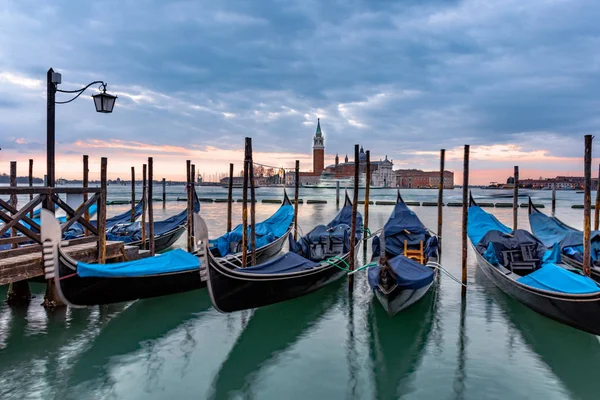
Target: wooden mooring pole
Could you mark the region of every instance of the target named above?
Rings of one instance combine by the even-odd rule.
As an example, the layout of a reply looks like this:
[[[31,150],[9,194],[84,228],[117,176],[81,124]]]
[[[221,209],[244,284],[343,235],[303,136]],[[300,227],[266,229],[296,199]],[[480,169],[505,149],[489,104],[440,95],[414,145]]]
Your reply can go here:
[[[249,165],[249,154],[248,141],[246,138],[245,145],[245,151],[243,173],[243,182],[242,205],[242,268],[247,267],[248,231],[248,212],[247,207],[248,193],[248,181],[249,173],[248,175]]]
[[[443,192],[444,188],[445,154],[445,149],[440,149],[440,175],[439,177],[440,181],[438,187],[438,224],[437,228],[438,242],[438,252],[441,257],[442,250],[442,239],[443,217]]]
[[[192,216],[195,212],[194,207],[194,201],[196,190],[195,192],[196,176],[196,169],[195,164],[191,164],[190,189],[191,187],[190,202]],[[195,232],[194,221],[193,216],[191,220],[191,225],[188,226],[188,229],[191,231],[192,241],[194,241]],[[192,244],[192,250],[198,244],[193,242]]]
[[[294,203],[294,240],[298,239],[298,214],[299,192],[299,164],[299,160],[295,160],[295,180]]]
[[[101,189],[100,204],[98,205],[97,224],[99,237],[98,246],[98,263],[106,263],[106,213],[107,191],[107,157],[101,157],[101,174],[100,179]]]
[[[551,213],[553,217],[555,215],[556,207],[556,185],[554,182],[552,185],[552,192],[551,209]]]
[[[87,155],[83,155],[83,179],[82,183],[84,188],[88,188],[89,184],[89,156]],[[89,208],[86,208],[85,213],[84,213],[86,221],[90,222],[90,219]],[[84,192],[83,197],[84,204],[88,199],[88,194]],[[85,228],[85,235],[86,237],[90,235],[89,229]]]
[[[354,174],[353,195],[350,240],[349,259],[349,267],[350,271],[354,271],[355,257],[356,229],[356,219],[358,198],[359,184],[359,146],[357,143],[355,147]],[[348,276],[349,293],[352,293],[354,284],[354,274]]]
[[[135,213],[136,205],[136,187],[135,172],[135,168],[133,165],[131,168],[131,214],[130,218],[131,222],[135,222],[136,216],[136,211]]]
[[[253,170],[252,138],[245,138],[248,142],[249,152],[249,171],[248,173],[250,181],[250,202],[251,200],[250,209],[250,214],[251,234],[250,238],[251,258],[251,265],[256,265],[256,226],[255,209],[256,205],[255,192],[254,169]]]
[[[369,203],[370,193],[371,173],[370,150],[366,150],[366,178],[365,195],[364,208],[363,245],[363,253],[364,263],[368,262],[367,261],[367,244],[369,228]]]
[[[147,192],[147,164],[143,164],[142,173],[142,222],[141,220],[142,226],[142,232],[141,249],[147,249],[146,243],[147,237],[147,228],[146,230],[147,214],[148,201]]]
[[[8,289],[6,301],[9,304],[24,304],[28,303],[31,295],[27,280],[22,281],[19,281],[10,283]],[[16,189],[17,185],[17,161],[10,161],[10,187]],[[18,209],[18,200],[16,191],[12,191],[9,200],[11,206]],[[11,238],[17,238],[17,230],[14,228],[10,228],[10,234]],[[19,245],[14,242],[10,248],[16,249]]]
[[[583,268],[583,274],[587,276],[591,276],[591,255],[590,236],[591,226],[590,222],[591,216],[591,173],[592,151],[592,143],[593,135],[585,135],[584,169],[584,222],[583,239],[584,243]]]
[[[149,244],[150,256],[155,256],[155,246],[154,227],[153,204],[153,158],[149,156],[148,161],[148,228]]]
[[[595,205],[594,231],[598,231],[599,229],[600,217],[600,164],[599,167],[599,171],[597,183]]]
[[[162,202],[163,210],[166,206],[166,179],[164,178],[162,178]]]
[[[468,219],[469,197],[469,154],[470,146],[465,144],[464,149],[463,178],[463,198],[462,221],[462,282],[463,284],[461,292],[462,297],[466,296],[467,272],[467,233]]]
[[[17,187],[17,161],[10,161],[10,185],[12,189]],[[13,191],[10,195],[10,203],[13,208],[18,208],[18,201],[16,191]],[[17,238],[17,231],[14,227],[10,229],[10,238]],[[14,242],[11,246],[12,250],[18,248],[18,244]]]
[[[192,233],[190,228],[192,224],[193,213],[192,200],[192,194],[190,185],[191,167],[191,160],[186,160],[186,184],[187,206],[187,251],[192,253],[193,248],[193,244]]]
[[[336,208],[339,209],[340,201],[340,184],[339,180],[336,180]]]
[[[28,181],[29,187],[33,187],[33,165],[34,161],[33,159],[29,159],[29,166]],[[34,219],[34,211],[32,210],[30,214],[30,218]],[[29,196],[30,201],[33,200],[33,194],[32,192]]]
[[[518,166],[514,166],[514,177],[513,200],[513,231],[518,229],[518,211],[519,207],[518,200],[519,178],[519,168]]]
[[[232,228],[232,214],[233,192],[233,182],[234,168],[234,164],[230,163],[229,173],[228,196],[227,219],[227,232],[231,232]]]

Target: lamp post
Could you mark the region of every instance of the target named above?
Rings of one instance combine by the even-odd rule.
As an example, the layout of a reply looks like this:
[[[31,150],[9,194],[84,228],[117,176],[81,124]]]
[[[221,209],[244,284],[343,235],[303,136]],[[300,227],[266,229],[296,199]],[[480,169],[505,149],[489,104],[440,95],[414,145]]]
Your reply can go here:
[[[117,96],[106,93],[106,84],[102,81],[94,81],[80,89],[74,90],[59,90],[57,85],[61,84],[61,74],[56,72],[51,67],[47,73],[47,187],[55,187],[55,105],[69,103],[77,99],[87,88],[98,83],[103,92],[92,96],[97,112],[104,113],[111,113],[113,109]],[[57,102],[56,97],[56,92],[76,94],[71,100]],[[48,209],[53,209],[53,207],[45,207]]]

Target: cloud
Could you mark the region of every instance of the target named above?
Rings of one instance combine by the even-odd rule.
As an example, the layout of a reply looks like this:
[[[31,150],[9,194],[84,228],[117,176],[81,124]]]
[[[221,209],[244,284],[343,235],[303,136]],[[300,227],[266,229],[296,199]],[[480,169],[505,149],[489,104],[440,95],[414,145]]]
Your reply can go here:
[[[599,130],[599,82],[600,5],[592,0],[546,0],[381,1],[324,2],[300,0],[280,1],[148,1],[143,8],[134,2],[100,0],[91,3],[60,0],[42,6],[32,0],[5,0],[0,15],[0,26],[11,33],[0,38],[0,148],[27,149],[14,141],[45,143],[45,72],[51,65],[63,74],[63,89],[74,89],[98,78],[107,81],[109,90],[119,96],[113,115],[96,115],[88,93],[71,104],[57,106],[57,152],[81,150],[72,143],[148,143],[160,148],[204,146],[240,152],[245,135],[253,137],[255,150],[267,154],[310,154],[316,119],[320,116],[328,154],[352,152],[353,143],[362,143],[376,157],[388,156],[409,167],[437,168],[437,148],[457,149],[467,142],[484,153],[485,170],[506,169],[506,163],[527,159],[540,170],[560,160],[582,157],[583,134]]]

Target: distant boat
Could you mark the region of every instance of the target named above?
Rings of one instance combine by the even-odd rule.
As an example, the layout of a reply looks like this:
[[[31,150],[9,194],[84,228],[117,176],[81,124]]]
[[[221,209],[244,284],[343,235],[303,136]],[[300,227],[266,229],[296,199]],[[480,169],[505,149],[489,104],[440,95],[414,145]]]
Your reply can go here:
[[[309,183],[302,185],[303,187],[314,188],[336,188],[338,181],[340,189],[349,189],[354,188],[354,177],[342,178],[336,178],[334,174],[328,173],[323,173],[317,182],[313,184]],[[359,188],[366,188],[366,178],[365,174],[361,174],[359,178]],[[386,188],[386,186],[372,186],[371,184],[370,188],[373,189]]]

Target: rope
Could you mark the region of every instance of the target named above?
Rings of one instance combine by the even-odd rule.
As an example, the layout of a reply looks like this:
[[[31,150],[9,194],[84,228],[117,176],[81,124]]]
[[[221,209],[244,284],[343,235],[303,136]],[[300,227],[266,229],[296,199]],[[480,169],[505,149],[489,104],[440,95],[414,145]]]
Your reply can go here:
[[[349,272],[348,275],[352,275],[364,269],[373,266],[375,266],[379,263],[375,262],[371,262],[359,268],[354,271]]]
[[[467,287],[467,285],[461,282],[458,278],[454,276],[448,271],[441,266],[441,264],[431,261],[429,261],[427,265],[427,266],[432,268],[437,269],[444,273],[448,276],[453,280],[462,286]]]
[[[359,240],[361,240],[366,241],[380,234],[382,230],[383,229],[380,229],[377,231],[373,233],[367,228],[366,230],[368,233],[370,235],[366,237]],[[362,230],[365,231],[365,229]]]
[[[58,279],[59,281],[65,279],[70,278],[74,276],[78,275],[76,271],[75,273],[74,273],[61,277]]]
[[[340,269],[347,272],[352,272],[348,263],[342,258],[338,256],[333,256],[324,261],[325,262],[335,266]],[[341,261],[346,267],[346,268],[343,267],[339,265],[335,262],[330,261],[333,260]]]

